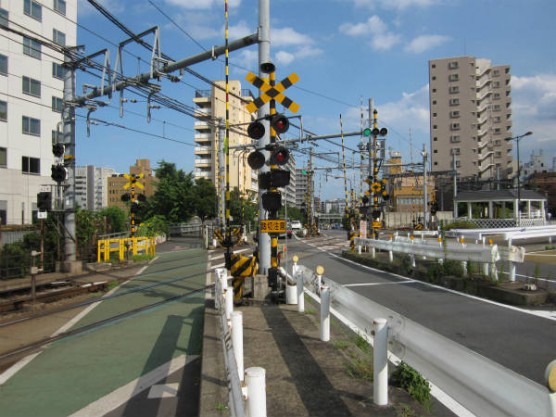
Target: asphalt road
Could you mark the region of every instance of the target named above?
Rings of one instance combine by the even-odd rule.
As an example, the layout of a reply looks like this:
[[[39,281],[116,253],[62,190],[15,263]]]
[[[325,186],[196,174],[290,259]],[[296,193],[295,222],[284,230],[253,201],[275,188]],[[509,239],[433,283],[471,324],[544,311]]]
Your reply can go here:
[[[325,237],[305,241],[296,239],[288,243],[288,252],[290,256],[296,254],[300,256],[299,263],[312,269],[321,264],[325,269],[324,277],[343,285],[354,284],[363,284],[351,288],[358,293],[502,365],[536,382],[544,385],[544,374],[547,364],[556,358],[556,311],[552,317],[544,318],[519,309],[494,303],[448,290],[355,264],[338,256],[340,250],[331,250],[326,246]],[[327,232],[327,234],[345,238],[345,234]]]

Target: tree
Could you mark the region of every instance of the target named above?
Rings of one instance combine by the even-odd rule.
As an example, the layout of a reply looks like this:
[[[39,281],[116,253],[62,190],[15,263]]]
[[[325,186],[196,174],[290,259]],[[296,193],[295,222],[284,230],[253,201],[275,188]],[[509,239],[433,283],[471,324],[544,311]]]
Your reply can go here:
[[[125,211],[118,207],[114,206],[112,207],[108,207],[103,209],[99,212],[100,216],[104,221],[104,225],[102,230],[107,234],[110,233],[117,233],[126,231],[127,227],[127,221],[128,215]]]
[[[186,222],[195,214],[194,199],[192,193],[194,185],[192,173],[187,174],[182,170],[177,170],[175,164],[166,162],[163,160],[158,162],[159,166],[155,171],[157,178],[159,179],[156,190],[153,196],[147,200],[146,207],[145,219],[157,215],[164,215],[169,223],[175,223]]]
[[[256,214],[258,208],[256,204],[251,202],[250,198],[244,198],[236,186],[231,192],[230,197],[230,214],[233,219],[233,224],[248,224],[252,226],[254,225]]]
[[[203,221],[209,218],[214,218],[216,215],[216,207],[217,197],[216,190],[212,182],[203,178],[198,178],[194,184],[192,196],[196,215]]]

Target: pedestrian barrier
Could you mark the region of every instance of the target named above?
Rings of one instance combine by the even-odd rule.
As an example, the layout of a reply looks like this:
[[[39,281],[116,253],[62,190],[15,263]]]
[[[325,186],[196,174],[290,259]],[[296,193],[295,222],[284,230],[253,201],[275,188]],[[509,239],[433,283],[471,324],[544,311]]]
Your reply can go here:
[[[227,379],[230,390],[230,411],[232,417],[258,416],[263,417],[267,416],[266,403],[266,390],[265,369],[258,367],[252,367],[244,370],[243,351],[243,321],[241,312],[234,312],[233,295],[233,288],[228,285],[227,268],[215,268],[215,307],[219,313],[225,362]],[[245,380],[245,386],[241,385]]]
[[[329,289],[331,312],[342,320],[346,320],[355,326],[355,330],[373,340],[375,348],[374,354],[380,357],[385,338],[390,350],[388,356],[395,364],[401,360],[395,355],[403,356],[403,360],[473,414],[480,416],[521,416],[556,417],[556,360],[547,366],[546,378],[549,389],[522,376],[410,320],[394,311],[380,305],[327,278],[325,282]],[[305,291],[318,300],[315,289],[316,285],[322,285],[323,277],[319,280],[316,273],[294,260],[293,275],[287,277],[293,281],[302,281],[306,284]],[[385,395],[382,384],[374,394],[374,400],[384,404]],[[384,363],[378,362],[376,371],[383,374],[375,375],[375,382],[384,381]],[[372,322],[374,331],[368,332]],[[386,338],[381,330],[387,329]],[[387,321],[386,325],[380,318],[384,317]]]
[[[146,255],[154,256],[156,251],[155,239],[146,237],[131,237],[127,238],[120,238],[99,240],[97,244],[97,262],[109,262],[111,257],[111,253],[117,253],[119,261],[125,260],[127,255],[131,253],[132,257],[142,253]]]

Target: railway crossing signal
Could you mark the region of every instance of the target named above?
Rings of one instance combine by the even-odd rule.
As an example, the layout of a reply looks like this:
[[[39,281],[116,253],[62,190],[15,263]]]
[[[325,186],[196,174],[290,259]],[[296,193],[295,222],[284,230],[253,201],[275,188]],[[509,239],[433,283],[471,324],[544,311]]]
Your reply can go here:
[[[262,92],[260,96],[246,105],[246,109],[251,113],[255,112],[259,108],[271,100],[277,101],[286,108],[295,113],[299,110],[299,105],[283,94],[284,91],[299,80],[299,76],[295,73],[291,74],[279,83],[274,85],[250,72],[246,75],[246,80],[248,81]],[[272,74],[275,71],[271,71]]]

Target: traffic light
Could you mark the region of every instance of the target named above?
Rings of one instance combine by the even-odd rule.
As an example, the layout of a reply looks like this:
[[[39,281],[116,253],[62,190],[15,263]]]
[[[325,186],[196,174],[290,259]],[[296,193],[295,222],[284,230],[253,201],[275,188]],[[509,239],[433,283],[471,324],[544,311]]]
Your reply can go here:
[[[283,170],[279,169],[273,169],[271,171],[259,174],[258,178],[259,188],[262,189],[266,189],[283,187],[287,186],[290,182],[290,171]]]
[[[278,192],[267,191],[262,196],[262,205],[265,210],[273,213],[278,211],[282,208],[281,201],[281,194]]]
[[[60,143],[55,143],[57,144],[53,144],[52,151],[53,155],[58,158],[62,158],[65,152],[65,147],[64,145]]]
[[[139,210],[139,205],[136,201],[131,203],[130,212],[134,214],[136,214]]]
[[[253,169],[258,169],[262,168],[265,162],[265,158],[264,154],[260,151],[257,150],[249,154],[248,158],[248,162],[249,166]]]
[[[37,195],[37,207],[39,211],[50,211],[52,207],[52,196],[51,192],[39,192]]]
[[[51,166],[51,178],[59,184],[67,179],[68,174],[68,170],[65,168],[63,164],[56,164]]]
[[[286,132],[289,128],[289,121],[287,117],[282,114],[277,114],[272,116],[271,117],[271,126],[273,127],[277,134],[281,134]]]
[[[379,129],[378,128],[374,128],[371,133],[375,136],[386,136],[388,132],[387,128],[383,128]]]
[[[270,164],[273,165],[286,165],[289,160],[289,152],[285,147],[279,146],[274,149],[271,154],[270,159]]]
[[[265,129],[263,124],[259,121],[254,121],[249,124],[247,131],[249,137],[255,140],[259,140],[263,137],[265,133]]]

